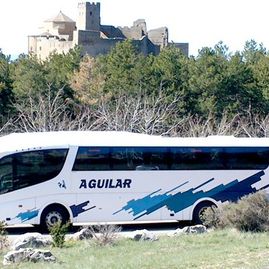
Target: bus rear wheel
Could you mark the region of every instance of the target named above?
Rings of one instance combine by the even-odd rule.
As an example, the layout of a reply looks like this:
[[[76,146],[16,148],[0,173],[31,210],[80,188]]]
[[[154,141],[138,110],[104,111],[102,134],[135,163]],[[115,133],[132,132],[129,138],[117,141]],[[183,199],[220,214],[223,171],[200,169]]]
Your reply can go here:
[[[216,208],[217,206],[213,202],[209,201],[206,201],[202,202],[197,205],[196,206],[193,212],[193,223],[196,224],[202,224],[203,222],[203,215],[205,211],[209,208]]]
[[[53,205],[46,207],[41,216],[41,221],[40,225],[42,230],[47,232],[53,225],[59,222],[62,224],[64,224],[68,222],[70,218],[68,211],[62,206],[58,205]]]

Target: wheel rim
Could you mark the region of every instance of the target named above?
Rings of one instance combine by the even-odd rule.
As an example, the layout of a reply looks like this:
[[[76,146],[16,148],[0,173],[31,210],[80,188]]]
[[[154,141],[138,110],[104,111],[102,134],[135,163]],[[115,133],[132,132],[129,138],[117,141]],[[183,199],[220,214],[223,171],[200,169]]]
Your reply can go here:
[[[51,227],[52,226],[56,223],[58,222],[62,223],[63,219],[62,215],[57,211],[52,211],[50,212],[46,215],[45,222],[47,226],[47,227]]]

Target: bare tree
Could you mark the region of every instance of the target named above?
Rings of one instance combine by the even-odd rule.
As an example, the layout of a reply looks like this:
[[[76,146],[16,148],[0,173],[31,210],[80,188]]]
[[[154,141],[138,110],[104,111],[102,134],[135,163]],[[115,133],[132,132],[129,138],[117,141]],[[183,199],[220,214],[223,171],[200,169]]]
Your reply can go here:
[[[13,123],[14,131],[28,132],[35,131],[49,131],[64,130],[68,128],[67,124],[72,124],[72,119],[71,115],[70,110],[68,110],[67,100],[64,100],[63,95],[63,89],[59,89],[56,94],[52,94],[52,91],[49,85],[47,91],[45,95],[40,94],[37,99],[30,96],[23,102],[13,104],[18,112],[18,116],[14,119]]]
[[[63,98],[63,91],[61,88],[56,94],[52,94],[51,88],[49,86],[46,94],[41,95],[35,100],[30,96],[22,103],[16,103],[15,106],[18,112],[18,116],[14,119],[10,120],[0,128],[0,132],[8,131],[19,132],[44,131],[77,130],[95,130],[125,131],[158,135],[188,137],[193,137],[215,135],[224,135],[266,137],[269,135],[269,116],[264,117],[257,115],[247,114],[247,116],[235,115],[231,120],[225,112],[223,116],[219,121],[212,114],[206,119],[196,116],[180,116],[179,107],[180,98],[176,98],[169,103],[163,96],[152,97],[140,95],[129,97],[131,96],[122,95],[117,98],[108,102],[106,98],[100,100],[99,103],[91,105],[76,105]]]
[[[0,126],[0,136],[2,136],[10,132],[10,128],[12,128],[12,122],[13,122],[11,118],[6,121],[3,120],[1,125]]]
[[[269,135],[269,115],[264,116],[258,115],[253,115],[252,113],[248,113],[248,115],[240,118],[241,135],[249,137],[268,137]]]
[[[234,116],[231,120],[225,112],[223,116],[220,121],[216,119],[216,118],[211,115],[206,119],[202,118],[198,116],[189,116],[180,130],[176,131],[178,132],[176,133],[181,135],[179,136],[194,137],[216,135],[231,135],[238,136],[240,133],[240,128],[238,124],[238,115]]]
[[[114,103],[100,102],[100,103],[95,112],[96,116],[96,122],[95,124],[97,129],[106,130],[124,131],[137,132],[151,134],[159,134],[163,135],[168,134],[181,122],[175,117],[178,111],[177,106],[178,99],[175,98],[172,102],[168,104],[165,102],[163,97],[159,96],[155,98],[143,97],[140,95],[136,97],[129,97],[123,95],[112,102]]]

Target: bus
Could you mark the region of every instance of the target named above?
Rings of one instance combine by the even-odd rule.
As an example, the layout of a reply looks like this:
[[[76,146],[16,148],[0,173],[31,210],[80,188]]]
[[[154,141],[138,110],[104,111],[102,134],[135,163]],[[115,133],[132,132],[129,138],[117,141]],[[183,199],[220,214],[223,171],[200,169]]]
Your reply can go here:
[[[201,224],[201,215],[206,208],[237,200],[245,195],[269,188],[268,170],[269,158],[269,138],[236,138],[232,136],[214,136],[195,138],[166,137],[124,132],[110,131],[58,131],[60,132],[15,133],[0,137],[0,220],[9,225],[22,225],[26,224],[37,225],[47,228],[59,221],[64,223],[69,220],[74,226],[83,223],[124,223],[174,221],[191,221]]]

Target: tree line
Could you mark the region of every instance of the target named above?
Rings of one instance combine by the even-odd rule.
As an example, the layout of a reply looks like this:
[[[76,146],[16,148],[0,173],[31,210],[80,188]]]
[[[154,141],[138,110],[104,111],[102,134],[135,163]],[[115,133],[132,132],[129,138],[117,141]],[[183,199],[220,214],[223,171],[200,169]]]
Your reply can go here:
[[[186,57],[178,48],[172,46],[164,49],[156,56],[150,55],[146,56],[139,54],[131,41],[127,40],[116,45],[109,54],[94,58],[88,55],[81,57],[81,50],[78,46],[66,54],[51,54],[47,60],[41,61],[33,55],[20,55],[14,62],[0,50],[0,129],[2,133],[16,131],[73,130],[124,130],[160,134],[194,136],[192,135],[225,134],[267,136],[269,104],[269,54],[262,44],[258,44],[253,40],[247,41],[243,50],[231,53],[226,45],[220,42],[212,48],[205,47],[200,50],[197,56]]]

